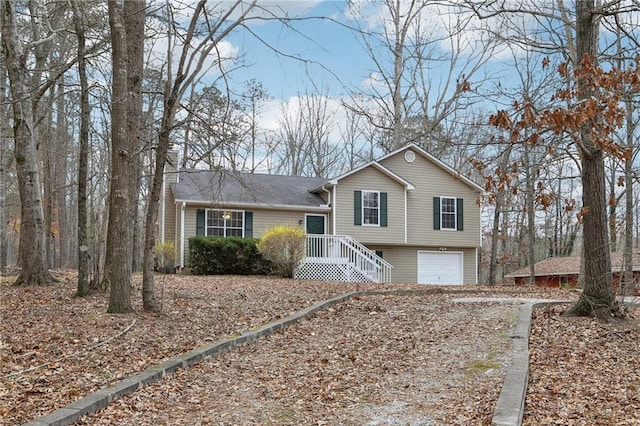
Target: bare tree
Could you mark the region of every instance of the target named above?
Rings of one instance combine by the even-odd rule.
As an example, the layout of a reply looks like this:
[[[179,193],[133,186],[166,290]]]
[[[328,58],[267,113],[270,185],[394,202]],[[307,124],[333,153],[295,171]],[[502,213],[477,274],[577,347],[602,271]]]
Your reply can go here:
[[[3,54],[0,58],[0,273],[6,269],[8,262],[8,248],[6,207],[8,170],[9,141],[11,140],[9,126],[9,117],[10,117],[7,99],[7,70],[5,58]]]
[[[123,7],[118,1],[110,0],[108,4],[109,22],[111,31],[113,76],[112,87],[112,117],[111,176],[109,202],[109,218],[107,236],[107,246],[103,282],[110,290],[109,305],[107,309],[108,313],[124,313],[132,311],[131,300],[131,281],[133,228],[132,230],[136,185],[140,129],[139,129],[142,110],[141,95],[145,10],[145,2],[141,0],[133,0],[125,2]]]
[[[327,176],[340,169],[340,155],[341,149],[331,138],[336,126],[335,112],[329,104],[329,98],[321,93],[312,94],[308,92],[304,94],[299,94],[281,105],[280,115],[278,119],[279,128],[275,139],[276,145],[274,153],[278,160],[278,171],[284,174],[314,176]]]
[[[594,120],[590,119],[580,126],[578,149],[580,153],[582,168],[584,227],[583,264],[584,272],[581,276],[583,291],[578,301],[571,307],[570,312],[579,315],[592,315],[605,318],[618,313],[612,288],[611,261],[607,228],[604,155],[602,148],[595,139],[593,132]],[[577,80],[578,95],[577,100],[579,102],[591,99],[594,93],[587,68],[591,61],[596,61],[598,56],[598,40],[599,20],[594,0],[576,1],[576,49],[577,59],[581,61],[580,68],[581,72]]]
[[[155,225],[157,218],[167,152],[170,145],[170,135],[175,125],[175,116],[180,102],[186,91],[200,76],[206,59],[216,48],[219,42],[242,23],[255,6],[257,0],[246,3],[239,0],[230,5],[228,9],[214,19],[206,7],[206,1],[201,0],[195,6],[185,34],[181,35],[185,37],[179,56],[179,60],[174,75],[171,60],[167,62],[168,73],[164,93],[164,105],[156,151],[155,164],[145,226],[145,236],[143,260],[143,304],[145,310],[157,310],[158,306],[155,297],[155,283],[153,271],[155,238],[156,230]],[[196,33],[201,23],[207,31],[203,34]],[[167,58],[171,58],[173,51],[173,46],[169,43]],[[203,36],[199,41],[196,36]]]
[[[31,27],[33,44],[26,44],[20,35],[16,15],[16,8],[18,4],[12,1],[3,1],[0,5],[0,33],[2,37],[2,47],[6,62],[10,86],[14,128],[14,153],[21,204],[20,261],[22,272],[13,285],[42,285],[51,283],[53,279],[48,270],[46,249],[44,215],[41,200],[41,187],[37,162],[37,144],[36,123],[34,119],[35,106],[41,96],[40,79],[46,57],[46,44],[42,38],[42,21],[36,22]],[[35,1],[29,3],[31,13],[42,10],[42,5]],[[34,55],[34,63],[27,60]]]
[[[240,96],[244,99],[246,119],[249,127],[249,132],[248,137],[249,141],[250,169],[252,173],[255,172],[256,168],[264,159],[256,161],[256,154],[259,149],[258,130],[259,113],[262,105],[270,99],[268,92],[259,81],[254,79],[246,82],[244,93]]]
[[[612,136],[625,114],[619,106],[625,85],[636,86],[637,76],[633,70],[627,72],[614,68],[605,73],[598,65],[598,29],[603,10],[597,9],[593,0],[576,2],[575,24],[576,64],[565,63],[559,67],[559,75],[570,84],[570,90],[559,90],[554,96],[565,105],[537,111],[525,100],[520,120],[513,127],[506,116],[500,113],[493,117],[492,122],[500,127],[504,124],[515,129],[517,135],[520,130],[533,126],[560,135],[566,135],[578,151],[581,168],[582,188],[581,208],[578,215],[583,224],[583,259],[580,277],[583,290],[579,301],[570,308],[569,312],[576,315],[590,315],[602,318],[624,314],[617,305],[613,294],[607,214],[605,155],[622,155],[619,146],[612,141]],[[541,142],[541,132],[535,130],[528,142],[535,144]]]
[[[81,297],[88,295],[90,291],[89,272],[89,250],[87,234],[87,181],[88,167],[90,114],[89,91],[86,67],[87,62],[85,52],[86,46],[84,26],[78,0],[72,0],[70,4],[72,5],[74,27],[77,39],[77,62],[81,93],[80,100],[80,131],[79,135],[77,209],[77,234],[78,246],[77,250],[78,262],[78,277],[76,295]]]
[[[359,90],[345,105],[365,118],[382,133],[386,133],[389,137],[381,139],[383,151],[389,152],[409,142],[421,143],[430,151],[429,142],[442,127],[442,123],[457,109],[467,107],[472,98],[463,101],[465,94],[471,93],[471,83],[476,74],[492,56],[495,45],[495,37],[485,38],[489,33],[481,28],[475,27],[477,19],[454,2],[438,2],[386,0],[382,2],[350,2],[350,12],[354,15],[364,17],[380,17],[376,25],[370,24],[376,19],[363,19],[369,27],[357,29],[363,44],[374,64],[370,77],[370,84],[366,91]],[[435,67],[447,70],[436,77],[431,71]],[[473,33],[479,37],[465,39],[465,34]]]

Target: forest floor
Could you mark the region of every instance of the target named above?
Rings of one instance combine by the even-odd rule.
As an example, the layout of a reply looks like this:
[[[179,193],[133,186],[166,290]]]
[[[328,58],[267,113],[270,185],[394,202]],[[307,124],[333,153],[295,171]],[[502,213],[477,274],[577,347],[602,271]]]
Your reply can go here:
[[[284,330],[171,375],[113,403],[104,410],[80,420],[78,424],[184,425],[207,424],[349,424],[489,424],[510,357],[510,332],[517,317],[519,298],[576,299],[575,291],[466,286],[433,289],[431,293],[409,296],[362,296],[340,303]],[[192,348],[238,334],[289,315],[316,302],[353,290],[404,288],[427,289],[416,285],[374,285],[286,280],[267,277],[157,275],[157,288],[163,311],[160,315],[142,312],[139,287],[134,290],[135,314],[106,315],[108,297],[105,293],[74,299],[75,279],[73,272],[58,272],[59,284],[45,287],[11,288],[12,277],[0,277],[0,425],[25,423]],[[634,311],[627,322],[604,324],[590,319],[561,317],[562,306],[538,309],[532,328],[530,381],[525,413],[525,424],[639,425],[640,419],[640,324]],[[508,302],[484,301],[472,303],[460,299],[470,296],[513,298]]]

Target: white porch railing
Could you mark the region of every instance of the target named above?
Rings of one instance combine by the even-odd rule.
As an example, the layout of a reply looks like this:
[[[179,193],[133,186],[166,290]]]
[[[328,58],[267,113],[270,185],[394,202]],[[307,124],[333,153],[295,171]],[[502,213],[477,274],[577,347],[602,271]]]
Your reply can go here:
[[[384,260],[358,241],[349,236],[309,234],[306,238],[306,258],[302,261],[297,270],[295,276],[299,279],[332,280],[337,281],[390,283],[392,265]]]

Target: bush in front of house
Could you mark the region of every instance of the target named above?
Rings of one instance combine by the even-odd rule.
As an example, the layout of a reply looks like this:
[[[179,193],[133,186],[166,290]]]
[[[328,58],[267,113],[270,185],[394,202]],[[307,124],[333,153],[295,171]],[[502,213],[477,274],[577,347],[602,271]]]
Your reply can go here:
[[[174,242],[166,241],[156,243],[155,248],[155,259],[154,266],[156,272],[167,273],[175,273],[175,261],[176,259],[175,246]]]
[[[288,278],[292,277],[299,263],[305,257],[305,233],[301,228],[289,225],[276,225],[266,230],[264,234],[257,244],[257,248],[264,258],[269,262],[274,273],[283,277]]]
[[[189,239],[189,263],[192,274],[201,275],[223,275],[227,274],[246,275],[257,275],[266,274],[269,269],[267,264],[260,254],[257,248],[257,239],[233,237],[228,238],[195,236]]]

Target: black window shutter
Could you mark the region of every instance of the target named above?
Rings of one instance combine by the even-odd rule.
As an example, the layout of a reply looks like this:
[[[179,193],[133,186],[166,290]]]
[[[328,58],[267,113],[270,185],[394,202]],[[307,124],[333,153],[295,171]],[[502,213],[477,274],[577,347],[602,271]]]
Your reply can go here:
[[[205,236],[205,209],[198,209],[196,213],[196,235],[199,236]]]
[[[362,225],[362,191],[354,191],[354,225]]]
[[[440,230],[440,197],[433,197],[433,229],[436,230]]]
[[[463,199],[461,198],[457,198],[456,201],[457,229],[458,231],[462,231],[464,230],[463,221]]]
[[[244,237],[247,238],[253,238],[253,212],[247,211],[245,211],[244,216]]]
[[[380,226],[383,227],[387,227],[387,193],[385,192],[380,192]]]

